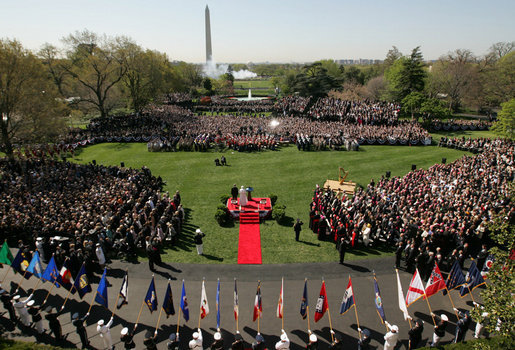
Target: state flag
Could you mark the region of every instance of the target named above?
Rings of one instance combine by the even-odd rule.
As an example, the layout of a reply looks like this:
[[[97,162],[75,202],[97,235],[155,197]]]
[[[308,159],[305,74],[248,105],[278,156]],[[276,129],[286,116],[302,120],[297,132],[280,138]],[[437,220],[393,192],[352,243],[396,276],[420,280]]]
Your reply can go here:
[[[72,288],[73,284],[71,272],[68,265],[69,263],[69,259],[67,258],[64,262],[57,279],[58,283],[66,289],[69,290]]]
[[[418,271],[418,269],[417,268],[413,276],[410,284],[408,290],[406,297],[406,304],[408,307],[417,300],[425,295],[425,292],[422,280]]]
[[[488,275],[490,270],[494,263],[495,259],[496,258],[492,255],[489,255],[485,261],[481,271],[481,276],[484,278],[488,278]]]
[[[120,289],[118,299],[117,306],[116,304],[117,309],[120,309],[123,305],[128,304],[128,271],[126,270]]]
[[[175,315],[175,311],[173,303],[173,296],[170,284],[170,279],[168,282],[167,288],[162,307],[165,312],[167,316],[167,318],[172,315]]]
[[[234,316],[235,320],[238,320],[239,316],[239,304],[237,286],[237,281],[238,280],[234,279],[234,285],[233,302],[233,306]]]
[[[349,277],[349,281],[347,287],[343,296],[340,310],[340,314],[344,314],[353,306],[355,306],[355,303],[353,289],[350,275]]]
[[[325,281],[322,282],[322,283],[320,292],[317,301],[315,309],[315,313],[314,318],[315,322],[317,322],[322,318],[329,307],[328,304],[327,295],[325,285]]]
[[[17,254],[11,263],[11,266],[14,271],[19,273],[22,274],[25,279],[29,279],[32,275],[31,273],[27,271],[27,269],[30,263],[31,257],[28,256],[28,254],[24,253],[22,249],[19,249]]]
[[[74,281],[74,287],[71,292],[74,293],[76,289],[78,293],[81,299],[82,299],[84,295],[92,291],[91,284],[90,286],[89,280],[86,273],[85,265],[84,263],[79,271],[79,272]]]
[[[0,263],[5,264],[11,265],[14,259],[14,258],[8,246],[7,241],[5,241],[2,246],[1,250],[0,251]]]
[[[41,278],[42,274],[43,274],[43,270],[40,258],[38,251],[35,251],[33,255],[32,259],[27,269],[27,270],[35,276],[39,278]]]
[[[209,313],[210,312],[209,307],[207,296],[205,288],[205,282],[203,279],[202,284],[201,296],[200,311],[200,315],[201,319],[204,319]]]
[[[284,306],[283,295],[283,280],[282,278],[280,294],[279,296],[277,308],[276,313],[277,318],[283,318],[283,310]]]
[[[107,289],[108,285],[106,277],[106,269],[104,269],[104,271],[98,286],[95,298],[95,301],[101,305],[108,309],[108,296]]]
[[[260,282],[258,282],[257,290],[255,300],[253,312],[253,321],[256,321],[256,319],[261,318],[262,314],[262,304],[260,286]]]
[[[301,301],[300,312],[300,314],[304,320],[307,316],[308,300],[307,281],[307,279],[305,279],[305,282],[303,294]]]
[[[183,279],[182,287],[181,300],[180,307],[183,313],[184,317],[184,318],[187,322],[189,319],[189,309],[186,294],[184,281]]]
[[[58,282],[57,284],[57,279],[59,275],[59,272],[56,265],[54,257],[52,256],[45,270],[42,275],[41,279],[45,281],[49,281],[55,284],[55,286],[59,288],[60,286]]]
[[[429,297],[446,288],[446,286],[445,281],[439,268],[436,262],[430,276],[426,284],[425,291],[426,297]]]
[[[375,302],[376,310],[381,319],[383,325],[386,320],[385,314],[384,310],[381,296],[380,291],[376,277],[374,272],[374,282]]]
[[[455,261],[448,276],[446,280],[446,285],[448,290],[451,290],[461,286],[462,285],[466,283],[466,281],[458,261]],[[444,290],[443,293],[444,295],[447,294],[447,290]]]
[[[399,308],[403,314],[405,321],[408,320],[409,313],[408,312],[407,306],[405,301],[403,292],[398,272],[397,268],[396,271],[397,282],[398,292],[398,302]]]
[[[151,313],[156,310],[157,310],[158,303],[155,286],[154,279],[154,277],[152,277],[144,302],[148,306],[149,310]]]
[[[460,294],[462,298],[463,297],[469,293],[477,287],[485,283],[485,282],[480,272],[475,263],[473,260],[465,278],[466,282],[465,284],[461,286],[460,290]]]

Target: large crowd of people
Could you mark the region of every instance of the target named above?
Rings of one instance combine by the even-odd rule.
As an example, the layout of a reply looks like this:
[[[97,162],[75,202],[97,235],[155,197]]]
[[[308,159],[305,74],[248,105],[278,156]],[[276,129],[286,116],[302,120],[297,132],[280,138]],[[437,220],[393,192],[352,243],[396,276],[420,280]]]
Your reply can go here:
[[[310,228],[322,239],[333,239],[338,245],[344,242],[350,246],[375,244],[381,241],[396,248],[397,266],[404,257],[407,269],[412,273],[416,266],[426,279],[436,261],[442,269],[449,269],[457,259],[462,265],[466,258],[478,256],[484,248],[490,245],[488,225],[496,214],[501,214],[513,221],[515,217],[515,205],[510,201],[509,188],[514,179],[515,169],[515,144],[506,139],[457,140],[458,145],[472,144],[481,152],[475,156],[465,156],[449,164],[437,164],[426,170],[415,170],[400,178],[383,178],[376,183],[373,179],[364,190],[359,188],[351,199],[344,195],[340,200],[335,193],[316,186],[310,209]]]
[[[163,245],[175,242],[181,233],[184,216],[179,192],[172,196],[162,192],[163,183],[160,177],[154,177],[146,167],[140,170],[115,167],[107,167],[90,164],[83,165],[46,159],[30,159],[17,161],[0,160],[0,230],[3,239],[14,236],[22,242],[21,248],[26,245],[38,250],[43,261],[47,262],[54,253],[57,264],[62,264],[66,256],[70,259],[72,272],[75,276],[84,260],[88,265],[89,271],[98,271],[108,258],[121,255],[128,259],[135,256],[138,251],[155,253],[153,257],[159,260],[158,252]]]

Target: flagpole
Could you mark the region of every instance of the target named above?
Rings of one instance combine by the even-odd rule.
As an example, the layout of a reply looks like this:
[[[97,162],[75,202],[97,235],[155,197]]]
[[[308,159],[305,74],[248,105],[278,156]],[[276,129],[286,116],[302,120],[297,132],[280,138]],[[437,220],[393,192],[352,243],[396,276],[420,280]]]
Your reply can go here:
[[[427,296],[425,292],[425,289],[424,292],[424,298],[425,298],[431,315],[433,322],[434,326],[436,326],[435,317],[434,319],[433,313],[431,309],[429,301]],[[411,328],[411,323],[410,326]]]
[[[176,333],[179,333],[180,321],[181,312],[182,310],[180,306],[179,307],[178,320],[177,325],[177,329]]]
[[[458,313],[455,311],[454,311],[455,307],[454,303],[453,302],[452,298],[450,294],[450,292],[447,287],[447,285],[445,288],[449,297],[449,298],[451,302],[451,304],[453,308],[453,310],[455,314],[457,318],[458,320],[459,318]]]
[[[202,289],[201,292],[201,302],[199,308],[199,312],[198,325],[199,330],[200,328],[201,318],[202,310],[202,306],[203,302],[202,297]],[[203,285],[204,287],[204,284],[205,278],[203,277],[202,287]]]
[[[21,281],[19,282],[15,291],[15,293],[17,293],[19,289],[20,288],[24,278],[25,278],[25,276],[27,272],[27,271],[26,269],[21,277],[23,277],[19,280]]]
[[[40,277],[36,285],[33,289],[35,291],[40,283],[41,283],[41,277]]]
[[[330,331],[331,335],[331,341],[333,342],[334,340],[334,336],[332,332],[333,330],[332,325],[330,312],[329,307],[329,305],[327,309],[328,315],[330,328],[331,332]]]
[[[358,333],[360,340],[361,338],[361,333],[360,328],[358,315],[357,310],[357,304],[354,292],[354,288],[352,286],[352,296],[354,303],[355,315],[357,323],[358,329]],[[350,274],[349,276],[349,282],[350,280]]]
[[[115,304],[115,308],[113,308],[112,315],[111,317],[114,317],[115,312],[118,305],[118,301],[120,296],[120,293],[118,293],[116,300],[114,306]]]
[[[308,326],[308,330],[310,330],[310,326],[309,311],[309,306],[306,306],[307,316]]]
[[[162,313],[163,307],[161,307],[157,323],[155,329],[156,333],[157,331],[159,326],[160,320]]]
[[[468,285],[467,283],[467,288],[469,291],[469,295],[470,295],[473,302],[474,303],[476,303],[472,293],[472,291]]]
[[[93,297],[91,301],[90,306],[88,310],[88,314],[91,310],[97,293],[98,293],[98,289],[97,292],[96,290],[94,294],[93,292]]]
[[[61,308],[61,309],[65,309],[64,308],[70,295],[71,291],[75,286],[73,284],[69,291],[68,292],[66,297]]]
[[[259,302],[258,304],[258,321],[257,319],[258,323],[258,335],[260,332],[260,319],[261,313],[259,309]],[[258,284],[259,292],[260,294],[260,280],[258,280]]]
[[[1,281],[0,282],[0,283],[4,283],[3,282],[6,277],[8,273],[12,267],[10,264],[9,267],[6,271]]]
[[[52,286],[51,288],[48,292],[47,295],[44,300],[42,304],[43,305],[45,304],[51,292],[55,286],[55,281],[53,284],[52,282]]]

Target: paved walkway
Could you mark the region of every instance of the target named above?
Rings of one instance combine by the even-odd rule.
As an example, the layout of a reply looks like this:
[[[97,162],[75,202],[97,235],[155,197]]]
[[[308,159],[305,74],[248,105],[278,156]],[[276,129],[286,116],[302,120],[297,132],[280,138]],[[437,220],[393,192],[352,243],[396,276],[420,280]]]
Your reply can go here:
[[[352,261],[342,266],[337,263],[282,264],[278,265],[215,265],[165,264],[158,268],[155,278],[159,306],[162,302],[168,278],[171,278],[175,309],[178,313],[182,282],[184,278],[190,311],[190,320],[186,323],[181,315],[180,327],[181,347],[186,349],[192,333],[198,327],[201,287],[201,281],[205,277],[210,314],[201,321],[205,349],[211,344],[216,327],[216,305],[215,301],[217,277],[221,282],[221,326],[226,348],[230,347],[236,327],[233,312],[234,278],[237,278],[240,314],[239,329],[245,341],[251,344],[257,332],[257,322],[252,322],[252,313],[257,284],[260,279],[263,305],[263,318],[260,323],[260,331],[265,338],[267,347],[273,349],[281,330],[281,320],[275,317],[282,276],[284,279],[284,328],[290,336],[292,350],[304,348],[308,337],[308,323],[299,314],[304,279],[308,277],[308,290],[310,311],[310,328],[319,337],[320,349],[327,349],[330,340],[328,312],[317,324],[313,320],[313,313],[323,277],[326,283],[332,327],[343,334],[344,348],[355,349],[358,335],[355,314],[353,310],[341,316],[338,311],[350,274],[353,284],[360,326],[372,330],[372,345],[381,349],[385,330],[375,310],[372,270],[376,272],[388,321],[399,326],[401,340],[407,344],[408,323],[404,321],[398,307],[396,282],[393,257]],[[125,269],[129,268],[129,304],[117,311],[111,334],[118,350],[124,347],[119,341],[120,330],[125,326],[133,327],[152,276],[146,263],[136,264],[114,261],[108,271],[108,296],[110,309],[115,310],[115,302]],[[84,315],[87,311],[93,294],[87,294],[82,302],[77,296],[71,296],[64,313],[60,318],[64,333],[70,333],[62,345],[68,347],[80,346],[79,339],[70,320],[70,314],[77,311]],[[102,349],[102,342],[96,331],[96,323],[101,318],[108,320],[112,313],[95,304],[87,323],[87,331],[92,345],[98,349]],[[423,340],[427,346],[431,340],[433,327],[426,302],[419,300],[409,310],[410,314],[425,321]],[[152,313],[144,306],[135,340],[138,349],[144,349],[142,343],[146,329],[155,329],[159,312]],[[168,335],[177,329],[177,314],[167,319],[164,314],[161,319],[158,337],[158,349],[165,349]],[[440,293],[430,298],[431,306],[435,313],[446,313],[453,324],[456,320],[449,299]],[[18,328],[8,330],[7,335],[12,338],[54,344],[52,338],[46,335],[36,339],[34,329],[23,332]],[[54,288],[49,299],[52,305],[60,307],[66,296],[66,290]],[[457,292],[451,292],[457,308],[470,308],[471,302],[470,296],[462,299]],[[41,303],[51,284],[40,285],[35,293],[36,302]],[[20,276],[9,273],[2,286],[6,288],[19,282]],[[401,281],[405,293],[412,275],[401,271]],[[23,283],[22,288],[27,290],[36,286],[37,280],[33,277]],[[455,326],[451,324],[442,342],[451,341]],[[8,323],[5,312],[0,319],[0,323],[5,327]],[[479,291],[475,290],[474,297],[479,300]],[[472,330],[466,336],[472,337]],[[0,272],[4,275],[5,267]]]

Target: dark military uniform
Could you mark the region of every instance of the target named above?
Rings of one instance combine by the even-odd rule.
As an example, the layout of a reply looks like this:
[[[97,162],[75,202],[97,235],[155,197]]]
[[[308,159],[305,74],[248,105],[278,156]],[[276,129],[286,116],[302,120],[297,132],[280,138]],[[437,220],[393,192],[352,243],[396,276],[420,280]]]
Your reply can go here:
[[[13,296],[8,293],[7,291],[3,290],[1,291],[3,291],[0,296],[0,298],[3,304],[5,309],[8,311],[10,320],[13,322],[16,322],[17,318],[12,301]]]
[[[147,350],[157,350],[157,348],[155,340],[157,335],[149,330],[146,334],[143,343],[145,346]]]
[[[80,338],[82,346],[82,348],[87,348],[89,345],[89,343],[86,329],[84,325],[85,320],[86,320],[89,315],[87,314],[86,313],[84,317],[80,318],[78,313],[74,313],[72,316],[72,323],[76,328],[76,330]]]
[[[56,340],[59,341],[63,339],[61,325],[58,319],[58,318],[62,313],[62,311],[56,312],[52,312],[52,308],[51,306],[47,308],[47,315],[45,315],[45,319],[47,319],[49,323],[49,327],[51,331],[51,333],[53,333]]]

